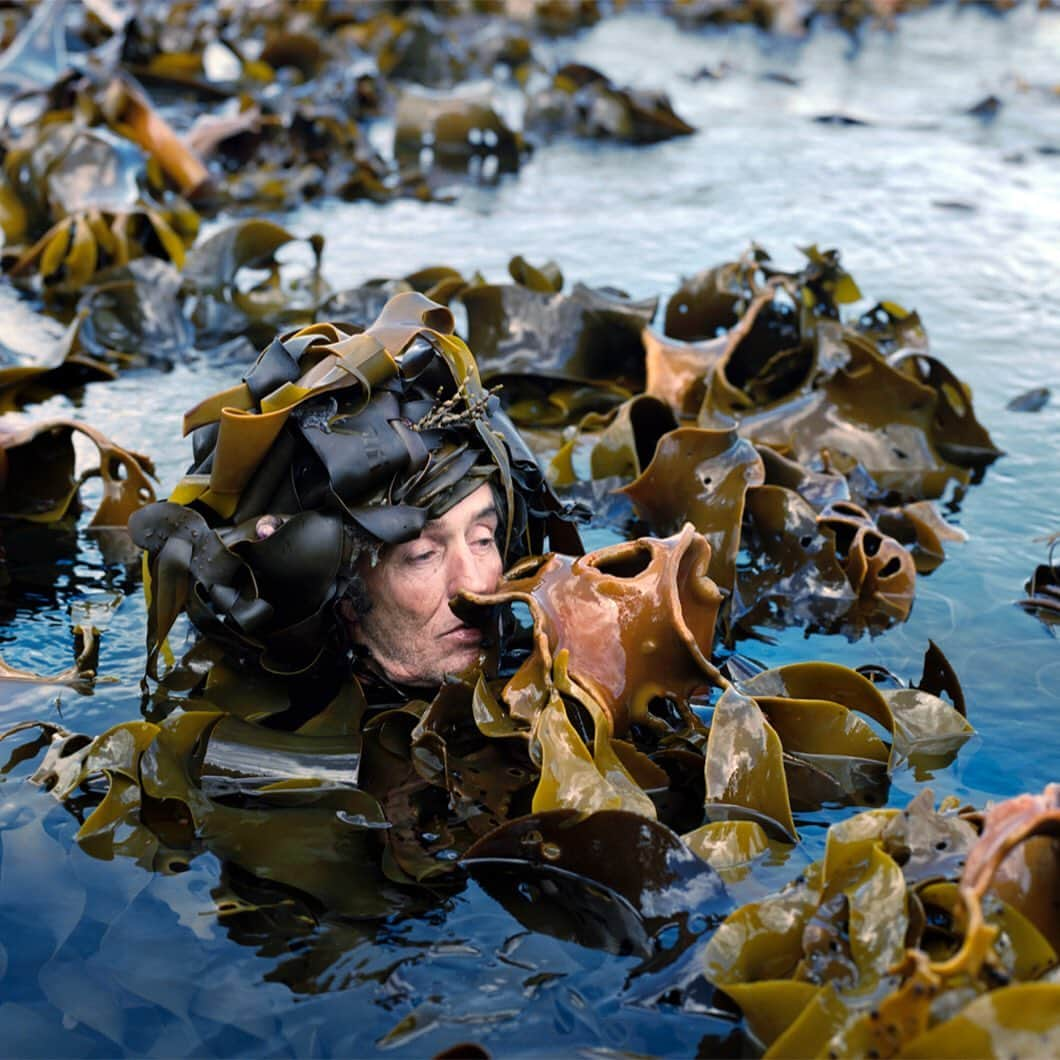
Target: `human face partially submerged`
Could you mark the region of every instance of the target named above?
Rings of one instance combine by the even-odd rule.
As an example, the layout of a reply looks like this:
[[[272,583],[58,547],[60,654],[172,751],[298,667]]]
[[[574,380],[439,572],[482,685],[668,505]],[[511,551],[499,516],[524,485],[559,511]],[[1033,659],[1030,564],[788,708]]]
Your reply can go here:
[[[385,675],[392,681],[414,686],[440,684],[446,674],[462,670],[478,662],[482,637],[479,629],[466,624],[450,610],[449,602],[459,591],[492,592],[497,588],[503,567],[496,539],[499,515],[490,486],[483,484],[439,518],[429,522],[417,539],[385,549],[376,565],[364,561],[360,570],[372,608],[351,624],[352,639],[366,647]]]

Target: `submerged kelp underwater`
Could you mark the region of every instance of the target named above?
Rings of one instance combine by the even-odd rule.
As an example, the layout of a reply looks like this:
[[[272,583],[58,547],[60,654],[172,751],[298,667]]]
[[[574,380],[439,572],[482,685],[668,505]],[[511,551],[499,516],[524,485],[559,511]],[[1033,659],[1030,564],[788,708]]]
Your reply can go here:
[[[76,200],[8,239],[22,325],[5,333],[19,408],[5,442],[6,662],[4,725],[37,722],[10,737],[3,815],[4,1028],[18,1052],[431,1053],[468,1039],[495,1053],[599,1047],[662,1054],[843,1052],[1050,1051],[1054,984],[1039,980],[1055,962],[1055,793],[985,810],[987,802],[1054,781],[1056,678],[1047,537],[1060,523],[1048,355],[1055,342],[1056,103],[1049,95],[1057,27],[1052,13],[939,11],[903,19],[894,35],[866,25],[858,50],[820,15],[798,47],[742,31],[704,34],[650,12],[591,22],[590,8],[542,6],[524,35],[540,75],[494,82],[493,118],[462,103],[397,100],[403,80],[439,86],[525,64],[527,49],[491,15],[485,50],[473,25],[416,11],[365,19],[331,12],[327,39],[304,13],[300,39],[265,40],[283,4],[222,32],[213,16],[170,18],[170,5],[143,5],[121,64],[173,130],[242,83],[237,154],[208,155],[209,196],[161,165],[163,139],[136,140],[86,99],[66,124],[139,159],[153,198],[103,215],[111,243],[90,213],[62,227]],[[364,722],[363,703],[303,678],[279,688],[175,627],[157,684],[141,697],[146,622],[137,553],[113,531],[142,503],[171,492],[192,454],[177,441],[180,413],[236,382],[275,333],[330,318],[354,334],[403,289],[449,303],[496,399],[526,432],[557,491],[589,507],[588,557],[516,568],[500,595],[528,606],[534,634],[509,681],[460,683]],[[372,202],[341,207],[352,142],[365,133],[382,161]],[[641,616],[613,643],[561,618],[574,600],[584,617],[608,599]],[[116,155],[27,148],[60,190]],[[121,35],[92,3],[87,37],[70,11],[66,47],[74,55]],[[628,117],[699,128],[655,147]],[[147,209],[188,238],[181,272]],[[97,233],[95,262],[129,270],[89,280],[86,228]],[[317,113],[339,91],[357,132]],[[264,569],[215,512],[211,518],[250,570]],[[270,202],[297,210],[228,223]],[[666,610],[653,606],[671,577],[682,587]],[[608,659],[642,661],[614,684]],[[367,66],[335,64],[362,47]],[[780,909],[793,930],[770,935]],[[67,805],[22,780],[33,774]],[[884,405],[857,398],[863,380]],[[605,132],[616,147],[579,142]]]

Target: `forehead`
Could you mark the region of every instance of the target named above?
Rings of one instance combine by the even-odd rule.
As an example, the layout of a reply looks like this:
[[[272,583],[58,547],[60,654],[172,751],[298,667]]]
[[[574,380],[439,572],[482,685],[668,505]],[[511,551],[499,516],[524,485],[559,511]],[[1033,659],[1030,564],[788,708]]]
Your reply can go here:
[[[487,483],[484,483],[437,519],[429,520],[420,536],[436,537],[462,533],[483,522],[495,525],[498,517],[496,506],[491,488]]]

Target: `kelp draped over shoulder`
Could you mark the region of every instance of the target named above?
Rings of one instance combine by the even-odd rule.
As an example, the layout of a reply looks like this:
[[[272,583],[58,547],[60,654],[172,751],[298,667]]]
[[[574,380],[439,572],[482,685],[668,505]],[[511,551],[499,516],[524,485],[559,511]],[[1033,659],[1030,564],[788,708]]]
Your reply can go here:
[[[503,506],[503,552],[506,562],[551,546],[570,552],[582,551],[570,514],[551,493],[537,464],[490,391],[483,387],[472,353],[455,334],[451,311],[412,291],[391,298],[374,324],[361,333],[339,323],[318,323],[274,339],[240,384],[206,399],[185,415],[184,428],[193,437],[195,462],[167,502],[149,506],[129,520],[134,540],[147,550],[151,577],[148,672],[155,676],[159,648],[182,609],[199,630],[236,649],[253,652],[267,671],[290,674],[305,671],[318,659],[335,620],[331,611],[351,580],[353,559],[364,540],[392,544],[414,539],[424,526],[487,480],[493,479]]]

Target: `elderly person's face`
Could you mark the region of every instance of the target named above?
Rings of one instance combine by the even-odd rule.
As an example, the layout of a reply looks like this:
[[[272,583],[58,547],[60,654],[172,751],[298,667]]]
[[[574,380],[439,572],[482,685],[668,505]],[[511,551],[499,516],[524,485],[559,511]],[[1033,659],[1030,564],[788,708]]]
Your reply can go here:
[[[360,570],[372,605],[368,613],[357,619],[352,628],[353,639],[364,645],[389,679],[408,685],[438,685],[447,673],[462,670],[478,661],[481,639],[480,631],[464,624],[449,608],[449,600],[462,589],[488,593],[497,589],[503,566],[496,539],[499,516],[490,487],[484,484],[439,518],[430,521],[417,539],[387,549],[375,566],[365,562]]]

